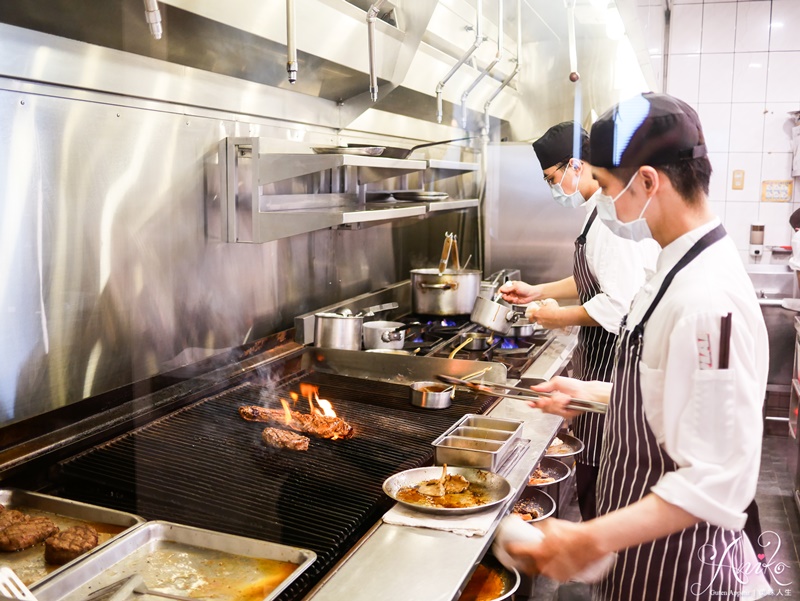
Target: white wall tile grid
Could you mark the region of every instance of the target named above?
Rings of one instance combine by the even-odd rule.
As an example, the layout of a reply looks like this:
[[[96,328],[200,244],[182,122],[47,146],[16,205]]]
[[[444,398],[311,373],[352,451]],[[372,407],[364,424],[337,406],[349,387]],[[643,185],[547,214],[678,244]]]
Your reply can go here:
[[[722,219],[740,251],[748,250],[750,223],[765,223],[765,244],[770,245],[788,245],[791,237],[788,217],[800,204],[799,179],[795,179],[793,203],[761,202],[762,180],[791,180],[791,129],[794,124],[788,112],[800,109],[800,0],[672,0],[666,80],[667,92],[683,99],[697,109],[703,124],[714,172],[709,193],[712,208]],[[743,190],[732,190],[733,171],[744,170]]]

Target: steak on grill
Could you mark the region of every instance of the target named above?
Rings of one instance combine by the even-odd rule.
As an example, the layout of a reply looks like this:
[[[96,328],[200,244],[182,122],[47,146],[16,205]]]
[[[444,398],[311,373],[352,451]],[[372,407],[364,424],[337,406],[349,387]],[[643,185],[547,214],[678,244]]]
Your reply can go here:
[[[44,517],[30,517],[23,521],[12,524],[0,532],[0,551],[18,551],[33,546],[59,531],[57,526],[48,518]]]
[[[292,421],[287,425],[285,421],[285,412],[281,409],[268,409],[263,407],[250,405],[239,407],[239,413],[245,420],[272,423],[300,432],[312,434],[319,437],[332,439],[353,437],[354,431],[352,426],[344,420],[338,417],[329,417],[318,413],[310,414],[291,411]]]
[[[24,521],[30,517],[17,510],[10,509],[0,514],[0,531],[15,523]]]
[[[45,552],[44,556],[47,563],[59,565],[69,562],[98,545],[98,533],[91,525],[76,525],[45,539]]]
[[[262,433],[262,437],[265,443],[269,446],[277,448],[283,448],[298,451],[304,451],[308,450],[310,438],[291,432],[271,427],[266,427]]]

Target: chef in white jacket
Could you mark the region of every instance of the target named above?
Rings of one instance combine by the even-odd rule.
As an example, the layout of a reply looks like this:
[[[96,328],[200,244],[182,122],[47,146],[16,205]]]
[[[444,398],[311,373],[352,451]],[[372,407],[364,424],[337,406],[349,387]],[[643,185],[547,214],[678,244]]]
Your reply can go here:
[[[530,570],[564,581],[611,552],[618,552],[613,568],[595,587],[595,599],[681,599],[758,598],[770,592],[761,571],[769,571],[768,558],[756,556],[742,530],[758,479],[762,436],[762,409],[768,369],[767,333],[756,296],[735,246],[707,204],[710,167],[700,121],[692,107],[668,95],[647,93],[616,105],[595,123],[590,136],[594,176],[603,191],[597,200],[600,216],[617,235],[635,240],[652,237],[663,247],[656,272],[636,296],[622,328],[612,384],[556,378],[540,388],[563,392],[536,404],[548,411],[571,415],[565,407],[569,395],[609,403],[598,485],[598,518],[581,524],[549,519],[540,525],[545,537],[539,544],[508,543],[506,550]]]
[[[549,128],[544,135],[532,144],[555,201],[568,208],[582,208],[587,215],[575,244],[572,275],[562,280],[534,285],[518,281],[508,282],[499,289],[507,302],[526,304],[538,299],[578,299],[580,304],[568,306],[548,305],[528,309],[528,316],[547,329],[557,329],[575,325],[581,326],[573,355],[574,377],[583,380],[611,381],[614,353],[620,324],[629,307],[634,295],[644,282],[646,270],[653,271],[660,247],[651,239],[636,243],[616,236],[598,219],[595,197],[600,185],[591,177],[588,133],[572,122],[563,122]],[[598,414],[578,415],[571,424],[573,432],[584,444],[584,449],[576,458],[576,484],[580,511],[583,519],[588,520],[596,516],[596,485],[605,417]]]

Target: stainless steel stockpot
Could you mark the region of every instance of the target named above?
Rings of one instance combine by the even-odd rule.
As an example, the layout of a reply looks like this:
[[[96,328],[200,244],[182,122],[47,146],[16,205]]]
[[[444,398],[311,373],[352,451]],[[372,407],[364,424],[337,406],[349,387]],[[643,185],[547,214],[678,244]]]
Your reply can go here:
[[[314,345],[318,347],[342,349],[347,350],[361,350],[363,317],[352,315],[343,315],[335,313],[316,313],[315,317],[314,336]]]
[[[480,291],[481,272],[477,270],[445,270],[441,275],[437,268],[411,269],[412,302],[414,313],[429,315],[463,315],[470,314]]]

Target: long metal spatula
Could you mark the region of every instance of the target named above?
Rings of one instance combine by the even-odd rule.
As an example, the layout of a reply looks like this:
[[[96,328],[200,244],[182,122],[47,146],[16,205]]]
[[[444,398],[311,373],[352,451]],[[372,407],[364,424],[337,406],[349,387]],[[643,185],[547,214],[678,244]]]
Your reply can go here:
[[[142,594],[162,597],[179,601],[202,601],[198,598],[193,598],[165,593],[155,590],[149,589],[142,578],[139,574],[134,574],[129,576],[91,593],[84,601],[125,601],[135,594],[141,595]]]
[[[472,382],[444,374],[440,374],[435,377],[443,382],[453,385],[462,386],[466,387],[480,394],[498,396],[520,400],[537,400],[541,397],[550,397],[553,393],[545,392],[539,392],[528,389],[501,384],[489,383],[491,382],[480,383]],[[566,408],[580,411],[605,414],[607,411],[608,406],[604,403],[573,398],[570,398]],[[504,394],[497,390],[508,391],[516,391],[526,393],[528,395],[512,395]]]
[[[0,567],[0,595],[4,598],[9,598],[15,600],[36,601],[36,598],[13,570],[5,566]]]

